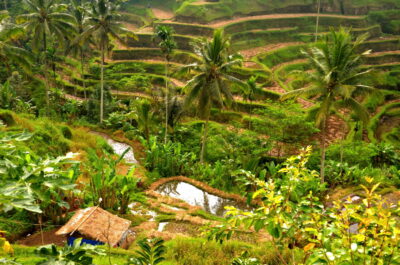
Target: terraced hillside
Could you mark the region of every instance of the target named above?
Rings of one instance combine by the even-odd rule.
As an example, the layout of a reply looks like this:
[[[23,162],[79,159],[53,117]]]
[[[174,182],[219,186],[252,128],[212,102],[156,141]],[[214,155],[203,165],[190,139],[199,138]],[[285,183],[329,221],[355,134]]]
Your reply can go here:
[[[245,81],[255,75],[259,88],[256,100],[247,103],[243,98],[240,89],[233,87],[236,103],[233,109],[214,112],[212,119],[226,127],[254,131],[262,137],[268,136],[268,131],[256,129],[257,115],[253,115],[257,110],[267,112],[271,109],[272,102],[281,109],[286,109],[279,101],[280,94],[304,86],[304,82],[290,74],[295,70],[308,71],[309,66],[302,53],[315,39],[316,8],[312,2],[292,0],[288,1],[222,1],[186,1],[182,2],[168,1],[152,1],[150,5],[145,1],[131,1],[126,3],[122,17],[127,28],[138,35],[138,40],[130,40],[128,47],[116,46],[108,60],[106,79],[111,92],[121,99],[142,97],[152,99],[162,96],[166,81],[177,90],[174,94],[180,95],[182,90],[190,76],[184,76],[177,71],[184,65],[199,61],[191,44],[198,38],[209,38],[215,29],[224,29],[225,33],[230,35],[232,48],[244,56],[244,66],[235,69],[235,76]],[[319,20],[318,37],[322,37],[332,27],[349,26],[355,36],[367,33],[369,38],[362,48],[371,52],[364,64],[375,69],[373,74],[379,80],[375,84],[381,94],[362,99],[371,113],[373,123],[367,128],[368,132],[360,135],[351,131],[357,124],[353,121],[344,121],[339,113],[330,118],[334,121],[329,129],[329,141],[343,138],[345,133],[349,137],[362,137],[372,142],[383,138],[398,141],[397,131],[400,123],[398,118],[400,91],[400,36],[388,31],[376,18],[376,13],[398,11],[400,5],[397,1],[385,0],[383,6],[385,10],[378,10],[375,1],[359,0],[344,6],[337,4],[330,5],[323,3]],[[157,25],[166,25],[174,28],[177,47],[170,60],[170,79],[165,78],[166,63],[163,55],[153,38],[153,28]],[[72,72],[72,79],[60,81],[72,93],[76,90],[83,92],[97,82],[89,73],[84,81]],[[298,99],[300,108],[295,111],[299,114],[304,113],[314,105],[313,100],[308,98]],[[68,66],[61,66],[64,70],[68,70]],[[224,124],[228,119],[231,124]],[[286,115],[294,115],[288,111]],[[271,122],[277,118],[271,117]]]

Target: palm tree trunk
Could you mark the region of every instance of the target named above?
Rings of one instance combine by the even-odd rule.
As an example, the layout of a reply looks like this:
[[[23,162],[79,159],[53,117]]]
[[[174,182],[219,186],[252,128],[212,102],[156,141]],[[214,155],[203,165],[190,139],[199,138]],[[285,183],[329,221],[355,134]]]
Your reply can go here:
[[[86,85],[84,71],[84,53],[82,47],[80,51],[81,57],[81,77],[83,81],[82,83],[84,90],[84,99],[86,100],[87,97],[86,92]]]
[[[105,53],[104,49],[104,45],[102,43],[101,46],[101,57],[102,55],[101,62],[101,80],[100,97],[100,122],[101,124],[103,120],[104,110],[104,57],[105,57],[104,53]]]
[[[204,163],[204,158],[206,151],[206,145],[208,133],[209,126],[210,110],[211,106],[208,106],[207,109],[206,118],[206,122],[204,126],[202,140],[202,144],[200,156],[200,163]]]
[[[321,148],[321,160],[320,171],[321,183],[324,183],[325,181],[325,167],[326,149],[326,132],[328,125],[328,121],[329,117],[327,117],[323,123],[322,131]]]
[[[316,23],[315,36],[315,42],[317,41],[318,37],[319,22],[320,18],[321,1],[322,0],[318,0],[317,13]]]
[[[252,117],[253,109],[252,100],[248,100],[250,101],[250,114],[249,112],[250,116],[249,129],[250,130],[251,130],[252,124]]]
[[[45,98],[47,107],[49,107],[49,84],[47,76],[47,60],[46,56],[47,50],[47,37],[45,29],[43,32],[43,40],[44,58],[44,69],[45,87]]]
[[[168,103],[169,95],[168,80],[169,60],[167,55],[166,60],[167,62],[166,67],[165,78],[166,76],[165,83],[165,120],[165,134],[164,141],[165,145],[167,143],[168,133]]]

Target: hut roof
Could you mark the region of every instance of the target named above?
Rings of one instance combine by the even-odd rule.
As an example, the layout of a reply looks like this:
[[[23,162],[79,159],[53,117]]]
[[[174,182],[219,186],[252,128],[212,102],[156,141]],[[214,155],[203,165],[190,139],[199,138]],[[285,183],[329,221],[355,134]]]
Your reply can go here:
[[[106,243],[112,246],[116,245],[120,242],[123,235],[130,227],[131,221],[119,217],[108,212],[97,206],[84,209],[77,210],[73,217],[62,227],[55,233],[58,235],[65,235],[69,234],[71,235],[76,232],[95,240]]]

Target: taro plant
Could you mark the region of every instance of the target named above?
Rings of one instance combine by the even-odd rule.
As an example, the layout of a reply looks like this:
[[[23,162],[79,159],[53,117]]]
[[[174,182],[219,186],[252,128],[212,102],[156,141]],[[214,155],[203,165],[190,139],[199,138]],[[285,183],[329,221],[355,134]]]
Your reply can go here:
[[[157,238],[150,240],[146,238],[144,239],[139,241],[138,244],[140,248],[140,250],[136,251],[136,257],[130,258],[126,264],[127,265],[155,265],[159,264],[166,259],[163,256],[165,252],[164,240],[160,238]]]
[[[37,265],[55,265],[53,264],[62,265],[93,265],[93,255],[104,255],[104,250],[95,246],[86,244],[81,244],[82,239],[76,239],[72,246],[66,246],[62,249],[58,249],[54,244],[50,245],[43,246],[36,249],[35,252],[38,255],[46,258],[46,260],[37,263]]]
[[[0,132],[0,178],[2,181],[0,185],[0,210],[8,211],[14,208],[21,208],[32,212],[39,213],[39,223],[41,223],[42,215],[56,221],[65,209],[69,209],[69,205],[63,199],[76,191],[75,187],[75,183],[77,175],[73,168],[65,169],[65,166],[76,164],[70,159],[75,155],[71,152],[66,155],[55,158],[39,158],[27,151],[17,142],[26,141],[32,136],[26,133],[14,133]]]

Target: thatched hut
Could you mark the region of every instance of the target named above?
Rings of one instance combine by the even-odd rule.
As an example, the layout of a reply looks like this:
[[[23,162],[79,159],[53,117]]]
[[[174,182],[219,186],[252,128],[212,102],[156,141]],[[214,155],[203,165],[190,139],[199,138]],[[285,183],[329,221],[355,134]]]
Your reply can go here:
[[[97,206],[84,209],[77,210],[73,217],[62,227],[56,232],[56,235],[67,235],[69,244],[70,244],[77,238],[83,238],[83,242],[95,245],[104,244],[106,243],[114,247],[127,245],[126,244],[127,239],[130,232],[129,228],[132,222],[130,221],[119,217],[108,212]]]

